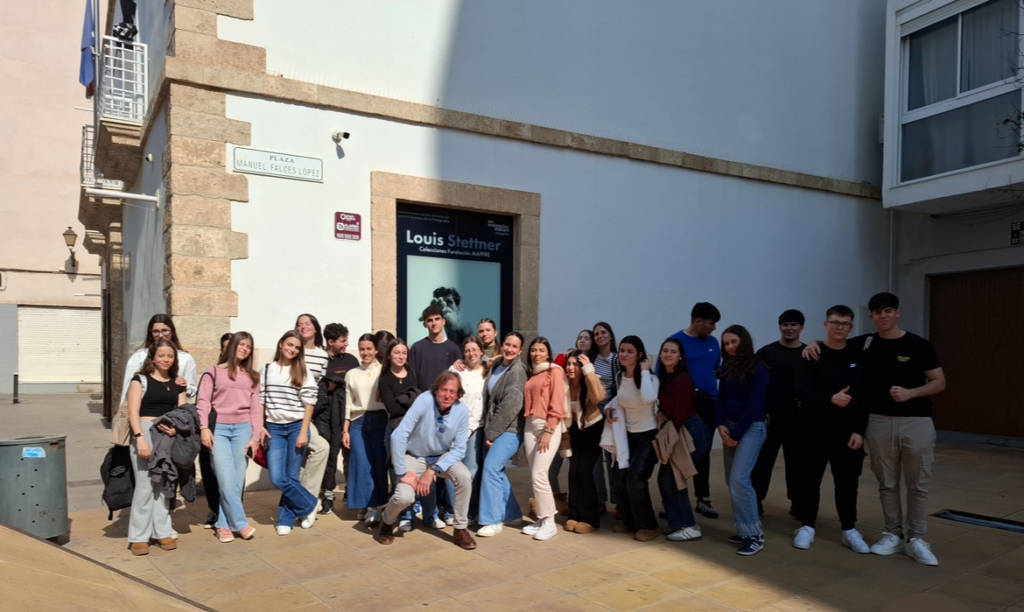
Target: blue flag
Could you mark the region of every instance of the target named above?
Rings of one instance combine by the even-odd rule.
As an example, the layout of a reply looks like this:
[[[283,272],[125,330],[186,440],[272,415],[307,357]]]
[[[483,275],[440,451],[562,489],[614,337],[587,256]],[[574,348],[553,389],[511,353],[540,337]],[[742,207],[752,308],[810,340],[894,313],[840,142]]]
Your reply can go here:
[[[95,18],[94,19],[92,0],[86,0],[86,4],[82,35],[79,83],[86,87],[86,96],[91,97],[95,91],[95,56],[93,50],[96,43]]]

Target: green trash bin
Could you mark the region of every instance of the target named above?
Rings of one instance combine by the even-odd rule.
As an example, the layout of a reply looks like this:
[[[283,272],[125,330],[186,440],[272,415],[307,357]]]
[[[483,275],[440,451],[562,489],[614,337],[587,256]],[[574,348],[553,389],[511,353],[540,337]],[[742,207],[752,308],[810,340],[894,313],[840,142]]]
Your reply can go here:
[[[48,436],[38,435],[0,441],[0,522],[42,538],[56,538],[69,535],[66,459],[66,436]]]

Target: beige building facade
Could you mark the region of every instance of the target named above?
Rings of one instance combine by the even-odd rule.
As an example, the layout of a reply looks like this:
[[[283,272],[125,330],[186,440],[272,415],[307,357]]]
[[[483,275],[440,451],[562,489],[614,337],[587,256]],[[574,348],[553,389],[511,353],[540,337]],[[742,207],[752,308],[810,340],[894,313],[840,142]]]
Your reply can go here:
[[[83,249],[88,230],[78,219],[82,125],[92,121],[92,105],[77,80],[83,6],[69,11],[71,3],[60,0],[43,0],[30,3],[4,2],[0,6],[0,66],[6,85],[0,93],[0,130],[4,135],[4,146],[0,148],[0,393],[12,393],[14,374],[18,372],[20,393],[96,390],[102,381],[103,358],[101,297],[104,289],[99,258]],[[61,234],[70,229],[76,236],[76,244],[70,252]]]

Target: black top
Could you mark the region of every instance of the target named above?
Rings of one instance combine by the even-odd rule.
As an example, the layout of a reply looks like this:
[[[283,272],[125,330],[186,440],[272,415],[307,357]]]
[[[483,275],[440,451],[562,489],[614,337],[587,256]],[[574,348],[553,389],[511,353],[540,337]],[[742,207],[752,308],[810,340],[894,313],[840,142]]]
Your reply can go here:
[[[929,397],[919,397],[898,404],[889,393],[891,386],[900,386],[908,389],[922,386],[928,382],[924,372],[941,367],[930,341],[910,332],[905,332],[902,337],[895,339],[882,339],[877,333],[860,336],[849,341],[849,344],[861,352],[859,360],[863,369],[864,392],[862,396],[868,412],[888,416],[911,417],[931,417],[931,404]]]
[[[323,374],[318,384],[318,397],[314,414],[320,415],[333,407],[344,410],[346,396],[345,375],[350,369],[359,368],[359,362],[356,357],[348,353],[344,353],[332,357],[328,360]]]
[[[411,369],[407,367],[405,377],[399,378],[389,369],[383,370],[379,378],[378,387],[381,400],[390,418],[403,417],[416,398],[423,390],[418,387],[416,375]]]
[[[178,400],[180,393],[184,392],[187,388],[179,386],[172,380],[167,382],[159,381],[148,375],[138,373],[133,376],[132,380],[142,383],[142,375],[146,378],[146,389],[141,401],[140,412],[140,417],[161,417],[178,406]]]
[[[798,348],[787,348],[777,341],[763,347],[756,354],[769,370],[770,378],[768,390],[766,410],[775,425],[780,425],[794,419],[798,393],[796,380],[801,361],[801,353],[805,346],[802,342]]]
[[[410,347],[410,363],[407,367],[413,370],[417,381],[425,388],[430,387],[442,373],[458,360],[462,358],[462,352],[459,346],[450,340],[446,340],[441,343],[434,343],[428,337],[420,340]]]
[[[798,371],[797,386],[801,404],[800,411],[801,433],[816,432],[829,432],[838,435],[844,444],[851,434],[855,432],[863,435],[866,427],[867,416],[861,396],[861,369],[857,363],[862,351],[849,345],[839,350],[832,349],[821,343],[819,360],[802,360]],[[836,405],[831,402],[832,396],[847,387],[851,388],[847,391],[853,398],[845,408]]]

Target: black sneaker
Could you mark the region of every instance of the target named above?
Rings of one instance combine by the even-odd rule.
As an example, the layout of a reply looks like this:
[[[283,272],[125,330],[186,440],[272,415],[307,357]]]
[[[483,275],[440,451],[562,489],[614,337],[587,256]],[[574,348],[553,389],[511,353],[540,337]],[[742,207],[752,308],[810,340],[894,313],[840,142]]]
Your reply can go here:
[[[333,507],[334,500],[330,498],[326,498],[321,501],[321,508],[318,514],[324,515],[331,514]]]
[[[705,517],[711,519],[717,519],[719,515],[718,511],[713,506],[709,497],[699,498],[696,505],[696,511]]]
[[[744,542],[744,537],[737,535],[732,535],[728,537],[728,542],[736,546],[741,546]]]
[[[764,540],[763,536],[753,536],[744,538],[741,546],[735,553],[742,556],[753,556],[760,552],[764,547]]]
[[[213,529],[216,522],[218,518],[218,513],[210,512],[204,521],[202,525],[203,529]]]

